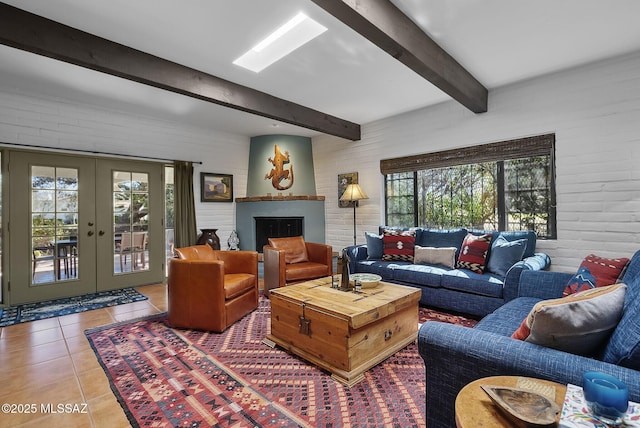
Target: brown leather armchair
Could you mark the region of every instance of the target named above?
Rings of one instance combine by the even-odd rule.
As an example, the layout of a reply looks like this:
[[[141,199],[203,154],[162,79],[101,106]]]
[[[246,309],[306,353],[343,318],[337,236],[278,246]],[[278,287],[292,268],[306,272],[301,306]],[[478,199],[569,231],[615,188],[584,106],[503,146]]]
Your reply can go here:
[[[269,244],[263,247],[264,265],[264,286],[266,290],[284,286],[293,283],[329,276],[333,274],[332,247],[324,244],[305,242],[302,236],[282,238],[269,238]]]
[[[168,289],[168,323],[174,327],[221,332],[258,306],[258,257],[256,251],[218,251],[205,244],[175,249],[177,257],[169,260]]]

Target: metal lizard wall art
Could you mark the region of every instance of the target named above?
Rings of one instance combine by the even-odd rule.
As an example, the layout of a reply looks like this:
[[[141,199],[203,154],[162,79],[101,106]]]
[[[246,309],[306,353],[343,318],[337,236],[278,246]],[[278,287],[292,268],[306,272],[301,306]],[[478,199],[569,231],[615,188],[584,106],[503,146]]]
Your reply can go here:
[[[293,165],[291,164],[288,170],[284,168],[286,164],[290,164],[290,159],[289,152],[285,150],[284,155],[277,144],[274,147],[275,154],[273,158],[269,157],[268,161],[274,166],[269,173],[265,175],[265,179],[271,179],[272,185],[276,190],[286,190],[292,187],[294,182]],[[282,181],[288,181],[288,185],[282,185]]]

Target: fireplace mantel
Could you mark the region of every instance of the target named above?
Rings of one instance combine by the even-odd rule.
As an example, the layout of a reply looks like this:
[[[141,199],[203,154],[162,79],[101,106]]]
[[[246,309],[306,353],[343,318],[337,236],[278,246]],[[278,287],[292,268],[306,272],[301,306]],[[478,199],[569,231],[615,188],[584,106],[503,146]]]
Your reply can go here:
[[[308,200],[313,201],[324,201],[326,196],[304,195],[275,195],[277,196],[268,195],[266,196],[255,196],[249,197],[235,198],[235,203],[249,202],[272,201],[298,201],[302,200],[304,201]]]

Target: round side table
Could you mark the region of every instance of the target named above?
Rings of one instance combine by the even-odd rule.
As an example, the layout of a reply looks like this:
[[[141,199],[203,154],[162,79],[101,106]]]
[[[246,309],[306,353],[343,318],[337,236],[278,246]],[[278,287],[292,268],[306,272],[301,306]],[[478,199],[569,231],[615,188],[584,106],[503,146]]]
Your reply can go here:
[[[491,385],[512,387],[516,387],[519,376],[495,376],[478,379],[468,384],[458,393],[455,403],[455,414],[456,424],[458,428],[503,427],[511,428],[513,424],[504,414],[500,408],[493,402],[481,387],[483,385]],[[557,383],[539,379],[533,379],[534,381],[550,385],[555,387],[555,402],[562,408],[566,391],[566,385],[562,385]],[[559,414],[557,419],[559,422]]]

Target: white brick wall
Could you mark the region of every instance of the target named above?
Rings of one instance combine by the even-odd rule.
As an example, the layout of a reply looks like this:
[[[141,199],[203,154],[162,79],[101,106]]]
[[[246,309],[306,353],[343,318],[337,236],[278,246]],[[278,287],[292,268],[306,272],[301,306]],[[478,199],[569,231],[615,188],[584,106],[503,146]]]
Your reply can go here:
[[[488,113],[474,115],[453,101],[364,125],[361,141],[353,142],[325,136],[314,138],[313,144],[318,194],[326,194],[327,242],[337,250],[352,243],[352,210],[337,208],[337,173],[358,171],[360,183],[371,199],[363,202],[357,211],[358,243],[364,243],[364,231],[375,231],[384,220],[382,177],[379,171],[379,161],[383,159],[499,141],[551,132],[556,132],[556,167],[558,210],[558,240],[538,241],[538,251],[547,252],[552,258],[552,270],[575,271],[583,257],[592,252],[609,257],[630,256],[640,247],[640,89],[640,52],[538,78],[490,91]]]
[[[120,113],[113,110],[71,102],[63,99],[23,93],[0,86],[0,145],[19,144],[29,146],[40,146],[64,149],[83,150],[170,159],[201,161],[203,165],[194,165],[194,171],[197,223],[197,228],[217,228],[223,249],[231,232],[235,227],[235,203],[201,203],[199,199],[199,188],[200,172],[231,173],[234,177],[234,197],[246,197],[246,186],[249,150],[249,138],[232,134],[216,133],[186,125],[158,120],[153,118]]]

